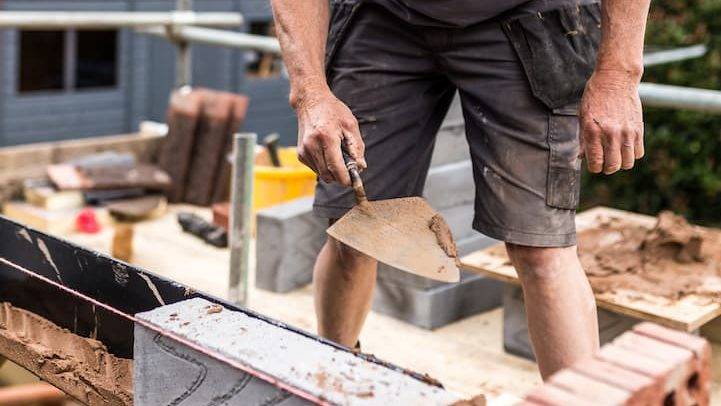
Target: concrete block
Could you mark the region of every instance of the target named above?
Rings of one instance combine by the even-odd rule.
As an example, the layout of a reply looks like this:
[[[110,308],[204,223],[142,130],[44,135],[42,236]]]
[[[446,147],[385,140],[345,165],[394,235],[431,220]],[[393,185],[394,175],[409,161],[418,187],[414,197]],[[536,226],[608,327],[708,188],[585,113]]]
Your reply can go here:
[[[461,105],[459,97],[456,96],[437,135],[431,162],[432,167],[469,159],[470,157],[470,152],[465,134],[465,127]]]
[[[502,291],[502,283],[495,280],[474,274],[464,273],[459,283],[453,284],[443,284],[427,289],[415,288],[402,283],[395,283],[387,280],[379,279],[376,288],[372,307],[374,311],[399,319],[419,327],[430,329],[434,329],[455,321],[496,307],[501,303]]]
[[[229,310],[200,298],[197,298],[161,307],[135,316],[155,327],[151,329],[146,325],[136,324],[134,350],[134,405],[277,405],[290,406],[311,404],[309,400],[325,402],[329,404],[364,405],[413,404],[448,405],[458,400],[456,396],[440,388],[414,378],[396,367],[387,366],[288,329],[278,323],[272,323],[242,312]],[[179,339],[168,337],[168,332]]]
[[[522,291],[520,287],[506,283],[503,296],[504,321],[503,326],[504,348],[506,352],[532,360],[535,360],[529,337]],[[599,308],[598,313],[599,330],[601,345],[611,341],[624,332],[632,328],[640,320],[615,313]]]
[[[453,207],[469,205],[473,205],[475,198],[475,188],[471,161],[467,159],[462,161],[451,163],[430,168],[428,174],[425,184],[423,195],[432,207],[437,210],[442,210]]]
[[[327,227],[326,220],[315,216],[312,211],[313,197],[299,199],[259,211],[257,215],[257,229],[256,252],[257,263],[255,284],[257,288],[278,292],[287,292],[312,282],[312,271],[316,256],[326,239],[325,231]]]

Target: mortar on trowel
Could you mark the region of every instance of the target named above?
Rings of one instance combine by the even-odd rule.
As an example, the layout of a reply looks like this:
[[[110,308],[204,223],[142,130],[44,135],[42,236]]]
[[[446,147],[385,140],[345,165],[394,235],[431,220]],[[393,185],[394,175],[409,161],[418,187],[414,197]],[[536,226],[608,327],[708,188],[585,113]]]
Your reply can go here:
[[[442,216],[430,207],[422,197],[412,197],[373,201],[367,199],[357,164],[343,147],[343,157],[350,175],[357,205],[331,226],[326,232],[333,238],[379,261],[404,271],[420,276],[445,282],[458,282],[460,278],[456,246],[449,228]]]

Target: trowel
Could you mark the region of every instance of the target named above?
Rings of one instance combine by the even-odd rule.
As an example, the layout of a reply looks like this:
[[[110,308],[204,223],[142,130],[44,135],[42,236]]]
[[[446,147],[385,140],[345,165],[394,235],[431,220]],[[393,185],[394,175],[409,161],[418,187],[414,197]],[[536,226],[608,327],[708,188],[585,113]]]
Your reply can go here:
[[[358,169],[357,164],[343,148],[343,157],[351,178],[357,204],[341,218],[328,228],[327,233],[335,239],[379,261],[404,271],[420,276],[445,282],[458,282],[460,278],[456,248],[450,231],[444,219],[421,197],[411,197],[372,201],[368,201]]]

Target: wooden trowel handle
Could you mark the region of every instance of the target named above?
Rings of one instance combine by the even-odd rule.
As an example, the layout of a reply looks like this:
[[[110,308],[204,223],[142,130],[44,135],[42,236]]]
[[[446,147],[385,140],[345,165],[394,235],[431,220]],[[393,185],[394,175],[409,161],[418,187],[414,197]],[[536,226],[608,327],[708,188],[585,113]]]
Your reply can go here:
[[[352,187],[354,191],[357,203],[360,204],[368,201],[367,199],[362,180],[359,174],[357,163],[347,151],[347,147],[344,140],[341,146],[343,158],[350,175]]]

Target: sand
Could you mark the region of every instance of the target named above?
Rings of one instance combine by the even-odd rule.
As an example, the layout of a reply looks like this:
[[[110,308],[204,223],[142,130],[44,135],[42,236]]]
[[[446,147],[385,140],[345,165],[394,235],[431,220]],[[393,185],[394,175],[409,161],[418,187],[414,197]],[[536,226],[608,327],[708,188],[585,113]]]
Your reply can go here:
[[[132,360],[119,358],[109,353],[106,347],[99,341],[74,334],[35,314],[3,302],[0,306],[0,353],[17,364],[21,365],[41,378],[59,388],[71,396],[88,405],[133,405],[132,383]]]
[[[430,219],[429,228],[435,235],[438,244],[448,257],[452,258],[458,261],[458,254],[456,245],[453,236],[449,227],[445,220],[440,214],[436,214]]]
[[[691,293],[715,301],[721,301],[721,231],[689,225],[685,219],[670,212],[662,212],[659,216],[655,227],[651,229],[636,225],[630,225],[617,218],[611,218],[596,228],[579,233],[579,256],[595,293],[603,293],[621,289],[646,293],[675,300]]]

